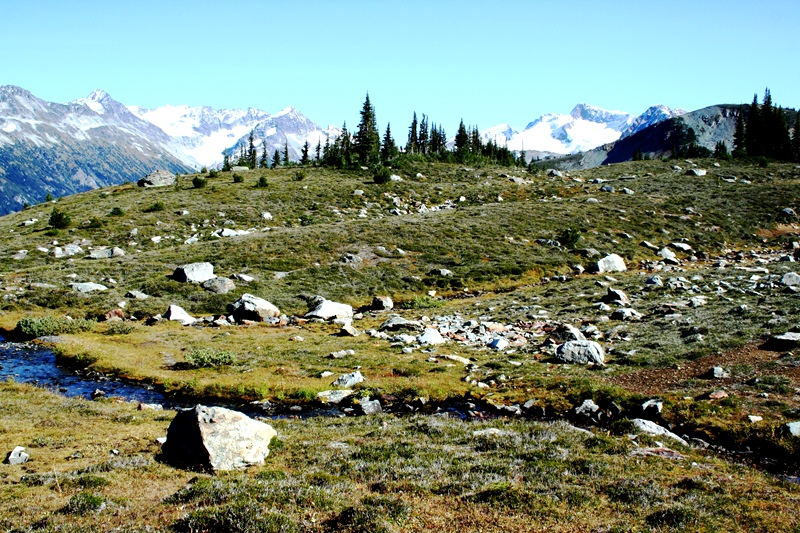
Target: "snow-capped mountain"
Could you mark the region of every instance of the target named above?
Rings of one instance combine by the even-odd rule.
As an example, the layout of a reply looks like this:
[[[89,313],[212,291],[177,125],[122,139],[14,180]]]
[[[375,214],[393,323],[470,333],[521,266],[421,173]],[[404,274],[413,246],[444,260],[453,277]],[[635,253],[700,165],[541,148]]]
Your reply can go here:
[[[608,144],[658,122],[682,114],[683,110],[671,110],[665,106],[655,106],[650,108],[642,115],[634,118],[631,114],[620,111],[610,111],[582,103],[575,106],[569,114],[546,114],[531,122],[521,131],[515,131],[506,124],[496,126],[482,132],[484,141],[492,140],[500,146],[505,146],[514,151],[524,150],[557,154],[569,154],[585,151],[604,144]]]
[[[137,118],[104,92],[96,91],[86,99],[65,104],[47,102],[36,97],[26,90],[15,86],[0,86],[0,213],[20,209],[26,203],[38,203],[49,193],[58,196],[137,179],[156,169],[165,169],[174,172],[186,172],[191,169],[163,145],[170,140],[166,134],[151,124]]]

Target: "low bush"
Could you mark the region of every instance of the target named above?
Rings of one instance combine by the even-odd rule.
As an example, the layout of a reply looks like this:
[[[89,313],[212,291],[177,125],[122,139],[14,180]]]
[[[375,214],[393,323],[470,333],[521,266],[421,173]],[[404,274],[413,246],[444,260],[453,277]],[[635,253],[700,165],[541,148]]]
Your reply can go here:
[[[160,200],[142,210],[145,213],[164,211],[166,207],[164,203],[164,202]]]
[[[373,174],[374,182],[377,184],[384,184],[389,182],[391,177],[391,172],[389,168],[380,166],[375,169]]]
[[[96,321],[84,319],[70,319],[66,318],[45,316],[46,317],[24,317],[18,321],[15,330],[18,334],[28,338],[36,338],[44,336],[52,336],[64,334],[71,334],[92,331],[96,325]]]
[[[257,187],[261,188],[265,188],[269,185],[265,176],[262,176],[258,178]]]
[[[234,173],[233,176],[233,182],[236,183],[242,183],[244,180],[243,176],[237,173]]]
[[[66,212],[62,210],[57,207],[53,208],[53,209],[49,218],[49,225],[56,229],[64,229],[69,227],[72,223],[70,215]]]
[[[194,188],[203,188],[207,185],[207,181],[206,179],[199,176],[197,176],[192,179],[192,183]]]
[[[107,335],[126,335],[132,333],[136,328],[135,324],[128,322],[123,322],[112,322],[106,332]]]
[[[106,506],[106,500],[101,496],[87,492],[81,492],[71,497],[68,503],[61,511],[66,514],[84,515],[93,512],[101,512]]]
[[[111,216],[123,216],[125,213],[123,209],[117,206],[112,209],[109,214]]]
[[[191,368],[199,368],[214,367],[233,364],[236,358],[232,352],[210,348],[192,349],[185,357],[186,364]]]

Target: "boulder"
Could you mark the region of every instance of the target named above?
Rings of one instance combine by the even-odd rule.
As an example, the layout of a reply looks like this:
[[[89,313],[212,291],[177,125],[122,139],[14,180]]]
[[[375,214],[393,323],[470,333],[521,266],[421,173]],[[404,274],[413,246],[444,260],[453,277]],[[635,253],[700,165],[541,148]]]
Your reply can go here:
[[[665,260],[665,261],[676,262],[678,261],[677,255],[673,251],[666,247],[661,249],[655,254],[657,255]]]
[[[350,305],[334,302],[318,296],[312,300],[311,304],[312,310],[305,315],[305,318],[319,318],[325,320],[340,318],[353,318],[353,310]]]
[[[270,302],[251,294],[245,293],[235,302],[228,305],[228,311],[234,318],[238,322],[249,320],[258,322],[262,322],[269,318],[281,316],[278,308]]]
[[[569,324],[561,323],[551,332],[549,338],[557,343],[563,343],[569,341],[585,341],[586,339],[585,335],[577,328]]]
[[[585,340],[583,341],[569,341],[559,345],[556,351],[556,359],[562,363],[573,364],[591,364],[604,365],[605,352],[601,345],[594,341]]]
[[[686,446],[689,444],[682,438],[663,427],[649,420],[643,419],[633,419],[632,422],[635,428],[645,434],[656,437],[661,437],[661,436],[669,438]]]
[[[424,326],[421,321],[408,320],[400,316],[401,315],[392,314],[383,322],[379,328],[379,331],[398,331],[402,330],[415,331],[423,330]]]
[[[84,283],[74,283],[70,284],[73,290],[77,292],[84,293],[88,293],[98,291],[102,292],[107,290],[107,287],[103,285],[91,282],[86,282]]]
[[[546,173],[548,177],[559,177],[559,178],[563,177],[563,173],[555,169],[547,169]]]
[[[217,294],[226,294],[236,288],[234,283],[230,278],[216,277],[205,281],[200,285],[207,291]]]
[[[794,332],[789,332],[779,335],[773,335],[767,342],[765,348],[767,349],[776,351],[793,350],[800,347],[800,333]]]
[[[618,272],[626,271],[627,269],[623,258],[616,254],[611,254],[594,263],[590,270],[597,273]]]
[[[121,248],[115,247],[113,248],[107,248],[97,249],[91,250],[89,256],[86,257],[89,259],[106,259],[125,256],[125,252]]]
[[[214,273],[214,268],[212,264],[207,262],[199,262],[197,263],[192,263],[180,266],[174,271],[173,276],[176,281],[187,283],[202,283],[216,277]]]
[[[167,311],[164,313],[163,318],[167,319],[167,320],[180,322],[181,324],[185,326],[194,324],[197,320],[189,315],[184,309],[179,306],[175,305],[170,305]]]
[[[416,338],[417,342],[421,345],[435,345],[442,344],[446,343],[446,339],[441,335],[437,329],[431,328],[426,328],[423,333]]]
[[[707,171],[703,169],[694,168],[686,170],[686,175],[697,176],[705,176],[707,173]]]
[[[393,309],[394,305],[392,299],[388,296],[375,296],[370,306],[370,310],[377,311],[389,311]]]
[[[644,316],[634,309],[629,307],[627,308],[620,308],[614,311],[611,316],[611,320],[618,320],[622,321],[639,320]]]
[[[786,427],[790,434],[795,437],[800,437],[800,421],[795,421],[797,422],[791,422],[786,424]]]
[[[144,300],[150,297],[146,294],[140,291],[136,290],[130,290],[132,291],[128,291],[125,295],[126,298],[132,298],[138,300]]]
[[[278,434],[269,424],[254,420],[239,412],[220,407],[209,407],[198,405],[191,409],[178,412],[168,428],[166,441],[162,447],[163,456],[168,463],[181,467],[198,468],[215,472],[239,469],[262,464],[269,453],[269,445],[272,438]]]
[[[796,286],[800,285],[800,275],[794,272],[788,272],[782,276],[781,281],[782,285],[787,286]]]
[[[26,448],[21,446],[17,446],[10,452],[9,452],[5,460],[6,463],[10,465],[17,465],[25,463],[29,460],[30,457],[28,453],[26,453]]]
[[[497,351],[505,350],[510,344],[508,340],[501,337],[497,337],[490,340],[487,344],[488,347]]]
[[[323,403],[334,404],[339,404],[343,400],[354,393],[352,390],[328,390],[317,393],[316,398]]]
[[[174,185],[176,181],[176,176],[173,174],[165,170],[156,170],[138,181],[137,184],[140,187],[161,187]]]
[[[360,371],[356,371],[348,374],[343,374],[332,383],[333,386],[346,388],[350,388],[359,383],[363,382],[365,378]]]
[[[359,403],[359,407],[363,415],[369,415],[376,414],[382,412],[381,404],[380,404],[379,400],[362,399]]]
[[[626,293],[621,290],[610,288],[607,289],[607,294],[603,297],[602,301],[609,304],[613,303],[619,305],[623,305],[630,304],[630,301]]]

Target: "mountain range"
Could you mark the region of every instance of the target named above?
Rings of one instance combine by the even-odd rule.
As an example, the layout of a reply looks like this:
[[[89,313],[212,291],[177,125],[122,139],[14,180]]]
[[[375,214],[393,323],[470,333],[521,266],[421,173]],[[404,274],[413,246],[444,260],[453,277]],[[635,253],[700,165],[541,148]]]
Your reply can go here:
[[[323,129],[291,106],[273,114],[256,108],[217,110],[207,106],[167,105],[152,109],[123,105],[101,89],[67,104],[47,102],[17,86],[0,86],[0,213],[6,213],[40,201],[49,194],[61,196],[93,188],[137,180],[152,171],[162,169],[177,173],[186,173],[204,166],[211,168],[221,166],[224,151],[236,158],[241,148],[246,147],[251,130],[258,152],[265,143],[270,155],[287,147],[291,159],[299,160],[301,147],[307,141],[312,149],[341,133],[334,127]],[[684,114],[683,110],[654,105],[638,117],[621,111],[608,111],[581,102],[568,114],[546,114],[531,122],[520,132],[504,124],[482,131],[483,138],[515,151],[524,150],[529,158],[558,156],[588,151],[631,136],[656,124]],[[405,139],[396,139],[402,147]]]

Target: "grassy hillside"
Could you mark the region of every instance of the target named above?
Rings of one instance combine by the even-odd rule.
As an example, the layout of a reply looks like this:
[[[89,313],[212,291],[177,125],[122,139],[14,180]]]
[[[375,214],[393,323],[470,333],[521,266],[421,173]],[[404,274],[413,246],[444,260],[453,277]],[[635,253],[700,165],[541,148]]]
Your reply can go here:
[[[800,350],[769,348],[763,341],[800,323],[800,299],[781,277],[797,268],[789,261],[800,227],[783,209],[800,209],[800,169],[793,165],[696,160],[625,163],[557,176],[511,169],[408,162],[393,171],[403,179],[378,186],[369,173],[292,168],[201,176],[182,176],[175,187],[147,190],[125,185],[83,193],[0,218],[0,272],[4,289],[0,324],[9,334],[24,316],[95,319],[125,302],[126,322],[89,324],[84,332],[64,333],[56,349],[63,361],[143,382],[188,398],[273,402],[272,414],[294,415],[321,407],[315,398],[340,374],[358,369],[367,377],[338,414],[358,412],[359,398],[379,398],[384,409],[417,415],[275,420],[282,441],[263,470],[217,478],[202,476],[180,490],[193,475],[158,463],[109,471],[105,488],[92,489],[114,504],[114,513],[60,513],[40,523],[52,531],[74,520],[88,528],[135,524],[142,513],[177,531],[219,527],[226,516],[243,531],[568,530],[792,530],[798,489],[756,470],[797,476],[799,439],[788,434],[784,423],[800,419]],[[38,420],[54,420],[30,472],[69,471],[99,463],[105,449],[86,454],[85,431],[110,440],[120,424],[143,424],[139,442],[130,440],[122,455],[153,457],[151,439],[165,430],[172,416],[128,414],[130,406],[66,400],[11,384],[1,390],[10,423],[0,440],[7,447],[35,440]],[[278,325],[188,327],[146,320],[176,303],[198,318],[219,315],[244,292],[267,299],[290,317],[303,317],[313,294],[362,308],[378,295],[392,296],[398,314],[444,331],[448,343],[423,347],[362,333],[381,326],[388,314],[366,311],[352,323],[362,335],[340,337],[338,324],[293,319]],[[38,502],[19,516],[3,514],[7,528],[34,529],[37,520],[86,490],[57,488],[50,480],[34,487],[18,482],[22,471],[13,470],[6,504],[23,495]],[[569,324],[598,339],[608,354],[604,368],[557,364],[550,334]],[[661,447],[649,436],[630,441],[630,419],[646,416],[641,405],[650,398],[662,401],[662,413],[646,415],[689,439],[696,447],[661,442],[681,453],[677,461],[634,450]],[[225,295],[171,279],[177,265],[211,261],[218,276],[252,275]],[[60,401],[87,414],[89,422],[67,443],[68,424],[53,413]],[[206,349],[233,354],[233,364],[192,369],[191,355]],[[629,270],[605,275],[581,271],[611,252],[623,257]],[[526,419],[561,420],[556,426],[525,420],[470,421],[517,411]],[[85,258],[95,247],[120,247],[125,256],[101,260]],[[73,226],[58,231],[47,224],[54,207],[71,217]],[[82,295],[70,287],[71,282],[101,282],[109,290]],[[609,288],[625,291],[630,304],[601,306]],[[71,257],[53,257],[53,248],[77,242],[84,251]],[[428,416],[451,407],[466,415],[468,422]],[[589,398],[599,406],[601,415],[582,415],[574,410]],[[64,446],[85,454],[74,467],[63,462]],[[619,307],[632,307],[642,315],[631,321],[612,314]],[[510,341],[508,347],[494,351],[483,342],[492,335]],[[472,432],[493,425],[507,433],[476,437]],[[655,253],[666,246],[678,256],[671,264]],[[249,232],[235,237],[211,237],[224,228]],[[22,417],[24,398],[34,399],[34,416]],[[716,380],[706,377],[713,366],[722,366],[727,375]],[[565,422],[593,428],[593,436],[572,430]],[[147,495],[127,486],[146,482],[154,488]],[[125,297],[131,289],[150,295],[146,301]],[[685,174],[694,165],[709,172],[702,177]],[[262,487],[282,486],[280,499]],[[343,349],[354,352],[338,359],[328,355]],[[645,282],[657,274],[663,285]]]

